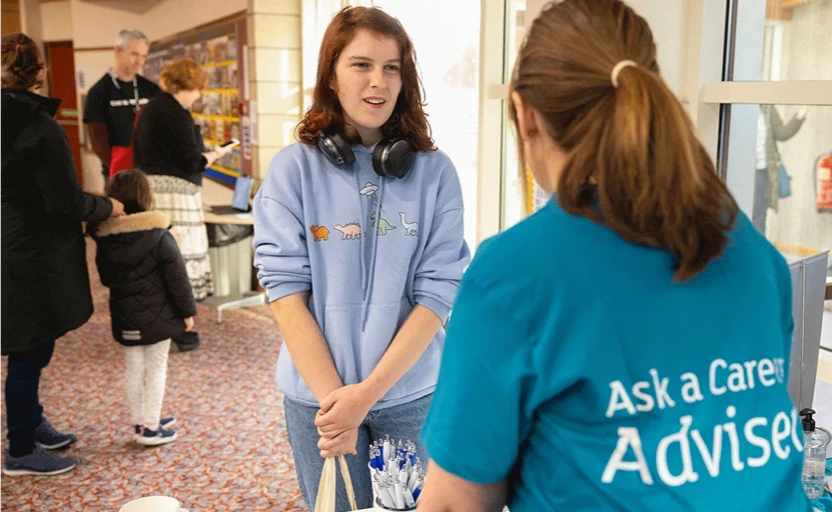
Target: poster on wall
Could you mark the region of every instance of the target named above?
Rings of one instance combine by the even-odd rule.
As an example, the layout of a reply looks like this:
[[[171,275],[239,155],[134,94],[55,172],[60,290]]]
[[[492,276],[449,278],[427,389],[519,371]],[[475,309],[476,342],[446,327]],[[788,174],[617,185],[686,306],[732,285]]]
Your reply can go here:
[[[192,59],[200,65],[206,77],[206,84],[201,96],[191,108],[191,113],[200,131],[206,151],[232,138],[242,139],[242,125],[241,98],[246,94],[247,80],[238,63],[242,62],[241,54],[246,38],[246,19],[243,15],[239,20],[226,21],[203,29],[184,32],[152,45],[145,67],[145,77],[158,82],[163,67],[174,58],[184,57]],[[206,176],[233,188],[237,177],[251,174],[251,157],[244,158],[243,149],[238,146],[229,154],[213,163],[205,172]]]

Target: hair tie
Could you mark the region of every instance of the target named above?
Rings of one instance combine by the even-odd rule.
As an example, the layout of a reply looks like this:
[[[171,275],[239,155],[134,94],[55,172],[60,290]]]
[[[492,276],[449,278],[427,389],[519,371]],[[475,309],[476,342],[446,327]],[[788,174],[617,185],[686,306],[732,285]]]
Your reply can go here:
[[[618,76],[621,71],[625,68],[629,66],[638,67],[637,63],[631,60],[622,60],[613,67],[611,74],[611,81],[614,88],[618,88]]]
[[[21,45],[18,43],[17,45],[16,43],[15,50],[18,51],[19,51]]]

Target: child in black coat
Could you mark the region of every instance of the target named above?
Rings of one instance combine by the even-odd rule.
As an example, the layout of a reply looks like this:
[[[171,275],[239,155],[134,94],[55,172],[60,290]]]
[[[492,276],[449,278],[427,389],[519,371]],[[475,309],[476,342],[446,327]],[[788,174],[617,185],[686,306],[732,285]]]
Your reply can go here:
[[[125,347],[127,400],[135,430],[137,443],[148,446],[165,444],[176,440],[176,433],[168,429],[175,421],[172,417],[160,418],[167,371],[167,360],[171,338],[193,329],[196,305],[184,262],[173,236],[168,231],[170,222],[164,214],[153,211],[153,196],[149,181],[141,170],[129,169],[120,172],[111,178],[107,194],[125,204],[125,216],[108,220],[92,228],[93,236],[97,243],[96,263],[102,283],[110,289],[110,308],[113,337]]]

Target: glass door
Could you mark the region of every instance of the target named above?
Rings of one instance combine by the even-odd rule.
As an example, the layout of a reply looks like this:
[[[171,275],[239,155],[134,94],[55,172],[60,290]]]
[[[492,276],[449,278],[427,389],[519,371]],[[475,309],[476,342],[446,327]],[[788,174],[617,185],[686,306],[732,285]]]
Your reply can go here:
[[[399,20],[411,38],[415,48],[425,93],[426,111],[436,145],[448,155],[456,168],[461,183],[465,208],[465,238],[473,251],[477,243],[477,212],[478,200],[477,139],[480,126],[478,113],[480,89],[479,83],[480,33],[480,0],[423,0],[417,3],[410,0],[374,0],[374,4]]]

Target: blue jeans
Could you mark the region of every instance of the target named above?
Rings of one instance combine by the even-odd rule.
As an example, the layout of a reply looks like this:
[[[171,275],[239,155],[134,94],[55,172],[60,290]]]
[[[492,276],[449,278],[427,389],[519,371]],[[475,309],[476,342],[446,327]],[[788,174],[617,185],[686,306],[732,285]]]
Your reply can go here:
[[[13,353],[8,356],[8,366],[5,387],[5,396],[7,411],[6,417],[8,430],[9,450],[10,456],[19,457],[32,453],[35,447],[35,429],[41,424],[43,409],[39,402],[38,390],[42,369],[48,365],[52,357],[55,346],[55,341],[51,340],[40,344],[34,348],[25,352]]]
[[[358,429],[357,456],[346,456],[355,493],[356,502],[359,509],[369,508],[373,506],[372,486],[368,467],[369,459],[369,445],[375,440],[382,439],[387,435],[396,440],[410,440],[416,445],[417,455],[421,460],[423,465],[427,465],[427,454],[420,441],[420,433],[432,400],[432,394],[405,404],[370,412]],[[324,461],[317,446],[320,438],[314,423],[318,408],[305,406],[284,398],[284,406],[288,437],[292,448],[295,465],[301,491],[308,508],[313,510],[316,499]],[[336,510],[342,511],[350,510],[339,466],[338,471]]]

